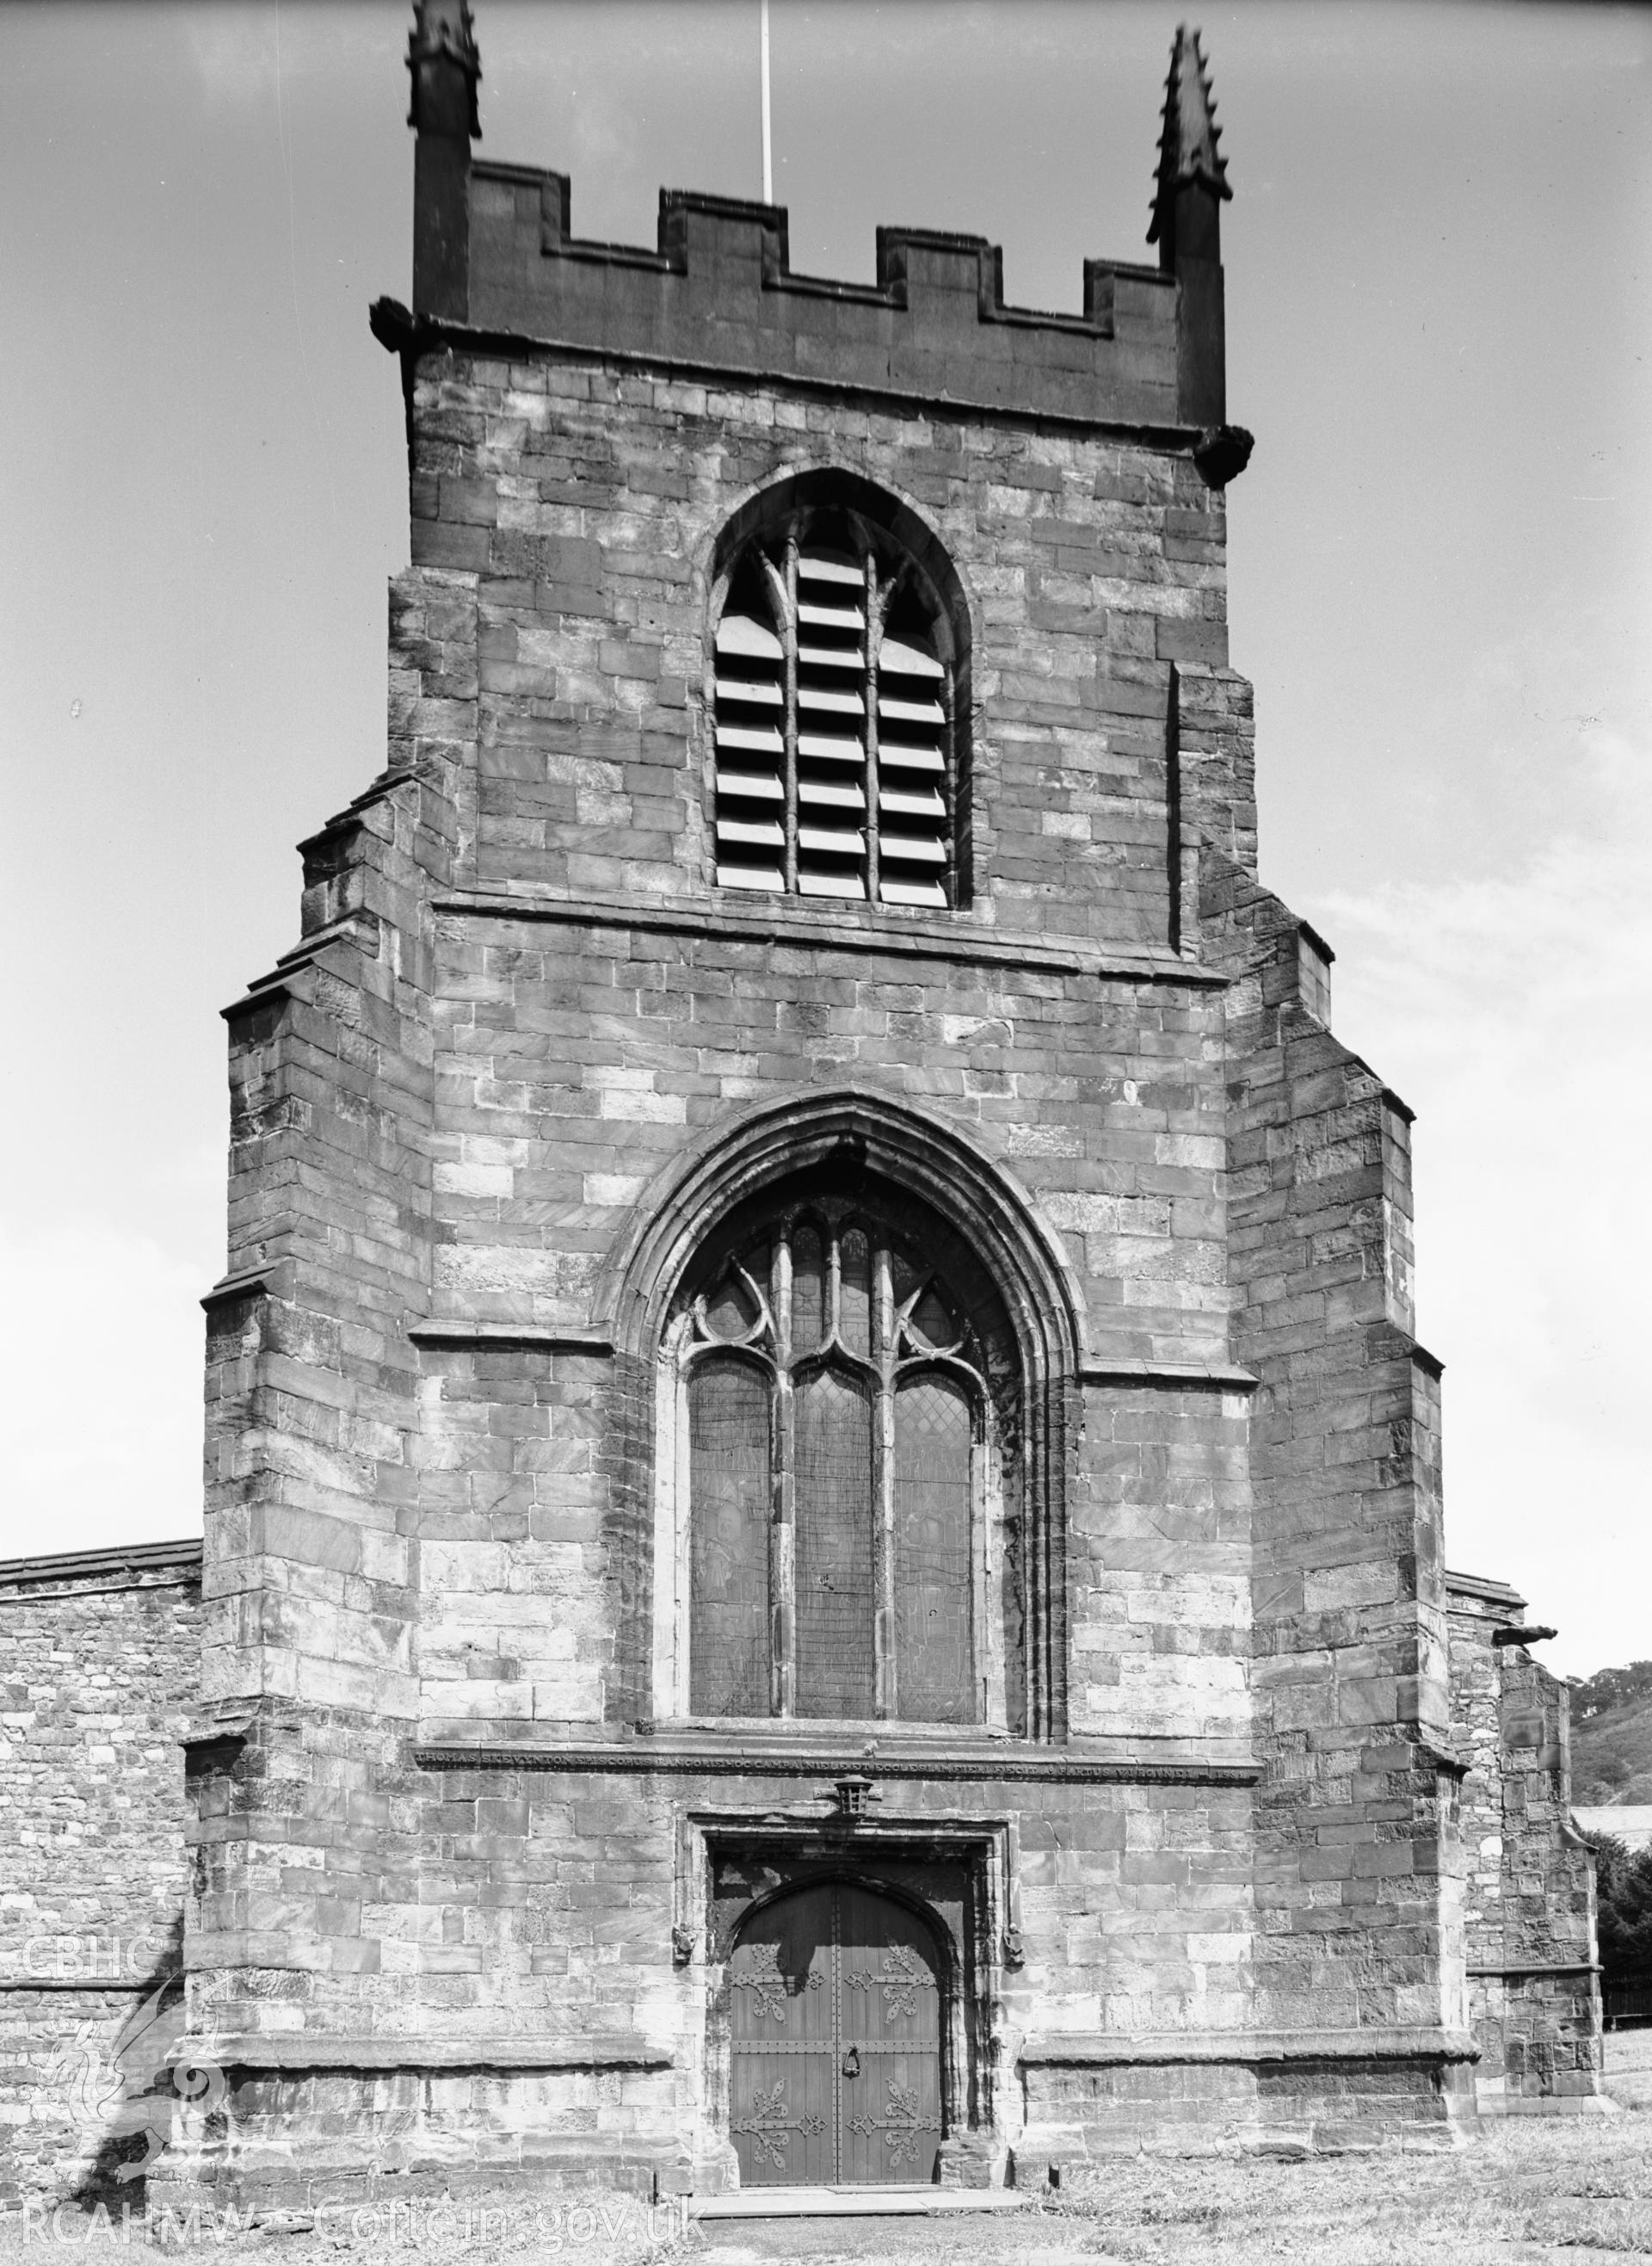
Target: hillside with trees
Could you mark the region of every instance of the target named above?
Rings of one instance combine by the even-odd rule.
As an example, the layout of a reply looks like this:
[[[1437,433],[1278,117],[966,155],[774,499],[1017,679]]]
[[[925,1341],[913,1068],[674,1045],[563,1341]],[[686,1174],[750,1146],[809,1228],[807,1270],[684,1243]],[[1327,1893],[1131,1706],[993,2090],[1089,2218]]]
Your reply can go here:
[[[1571,1698],[1572,1800],[1580,1805],[1652,1803],[1652,1660],[1641,1660],[1626,1667],[1604,1670],[1573,1687]]]

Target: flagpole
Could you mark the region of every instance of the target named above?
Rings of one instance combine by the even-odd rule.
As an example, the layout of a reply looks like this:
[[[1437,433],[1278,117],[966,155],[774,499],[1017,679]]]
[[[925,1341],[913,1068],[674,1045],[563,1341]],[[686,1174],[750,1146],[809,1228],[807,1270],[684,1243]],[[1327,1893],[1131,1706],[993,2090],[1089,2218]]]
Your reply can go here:
[[[770,40],[769,0],[760,0],[760,19],[763,200],[764,203],[773,203],[770,76]]]

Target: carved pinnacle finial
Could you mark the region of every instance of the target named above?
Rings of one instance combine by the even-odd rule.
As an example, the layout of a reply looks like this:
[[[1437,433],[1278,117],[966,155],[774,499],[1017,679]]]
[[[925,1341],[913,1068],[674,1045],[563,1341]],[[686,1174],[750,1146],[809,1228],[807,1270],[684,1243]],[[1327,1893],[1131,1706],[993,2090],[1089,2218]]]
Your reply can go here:
[[[472,142],[480,137],[476,92],[481,69],[467,0],[416,0],[407,62],[413,81],[409,124],[414,128],[413,313],[464,322],[469,309],[470,180]]]
[[[480,138],[476,89],[482,73],[468,0],[414,0],[415,24],[410,36],[407,66],[413,77],[408,124],[420,134],[432,133],[455,138]]]
[[[1231,200],[1225,162],[1217,149],[1222,131],[1214,122],[1215,103],[1198,33],[1182,24],[1175,35],[1166,89],[1157,183],[1147,242],[1156,242],[1173,229],[1173,204],[1178,189],[1196,183],[1217,199]]]

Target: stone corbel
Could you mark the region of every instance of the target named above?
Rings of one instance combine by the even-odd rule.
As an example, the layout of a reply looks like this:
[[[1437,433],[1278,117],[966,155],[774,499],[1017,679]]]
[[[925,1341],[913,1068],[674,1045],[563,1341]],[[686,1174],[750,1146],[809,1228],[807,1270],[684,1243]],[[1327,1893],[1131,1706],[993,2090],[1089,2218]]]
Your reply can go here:
[[[1253,435],[1244,428],[1228,424],[1202,429],[1193,452],[1195,464],[1209,486],[1221,489],[1245,470],[1249,462],[1254,443]]]

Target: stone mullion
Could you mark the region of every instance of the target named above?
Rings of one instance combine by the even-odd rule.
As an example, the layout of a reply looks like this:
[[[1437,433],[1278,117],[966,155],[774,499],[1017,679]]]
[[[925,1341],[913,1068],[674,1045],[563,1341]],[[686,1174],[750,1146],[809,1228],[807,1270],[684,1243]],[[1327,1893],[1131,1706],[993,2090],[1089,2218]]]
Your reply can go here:
[[[1022,1484],[1027,1491],[1024,1561],[1027,1609],[1024,1650],[1027,1721],[1029,1736],[1043,1741],[1053,1736],[1051,1680],[1054,1663],[1050,1649],[1051,1597],[1049,1593],[1047,1523],[1049,1510],[1044,1413],[1035,1406],[1029,1407],[1027,1430],[1027,1469]]]
[[[868,903],[878,903],[881,895],[879,829],[880,824],[878,747],[878,644],[881,636],[876,553],[869,548],[865,558],[865,765],[866,886]]]
[[[944,719],[942,732],[943,771],[941,795],[945,806],[942,884],[949,906],[958,903],[956,801],[957,761],[954,676],[950,662],[943,660],[943,673],[939,691]]]
[[[894,1493],[894,1385],[895,1356],[890,1255],[887,1244],[878,1243],[873,1253],[872,1308],[872,1358],[878,1377],[873,1428],[872,1487],[874,1599],[874,1713],[881,1716],[895,1717],[899,1702],[895,1606]]]
[[[783,727],[785,780],[785,820],[784,874],[786,892],[798,893],[798,843],[799,823],[798,775],[798,581],[799,538],[795,523],[787,531],[785,552],[784,700]]]
[[[771,1521],[770,1531],[770,1580],[771,1631],[770,1706],[773,1715],[790,1717],[795,1710],[795,1557],[794,1403],[792,1377],[792,1268],[789,1233],[776,1238],[771,1264],[770,1303],[774,1340],[775,1373],[771,1454]]]
[[[994,1585],[987,1478],[997,1432],[984,1379],[973,1399],[969,1470],[969,1560],[971,1574],[971,1623],[969,1648],[970,1678],[978,1722],[1002,1725],[1002,1701],[995,1719],[993,1700],[998,1684],[998,1637],[990,1603]]]

